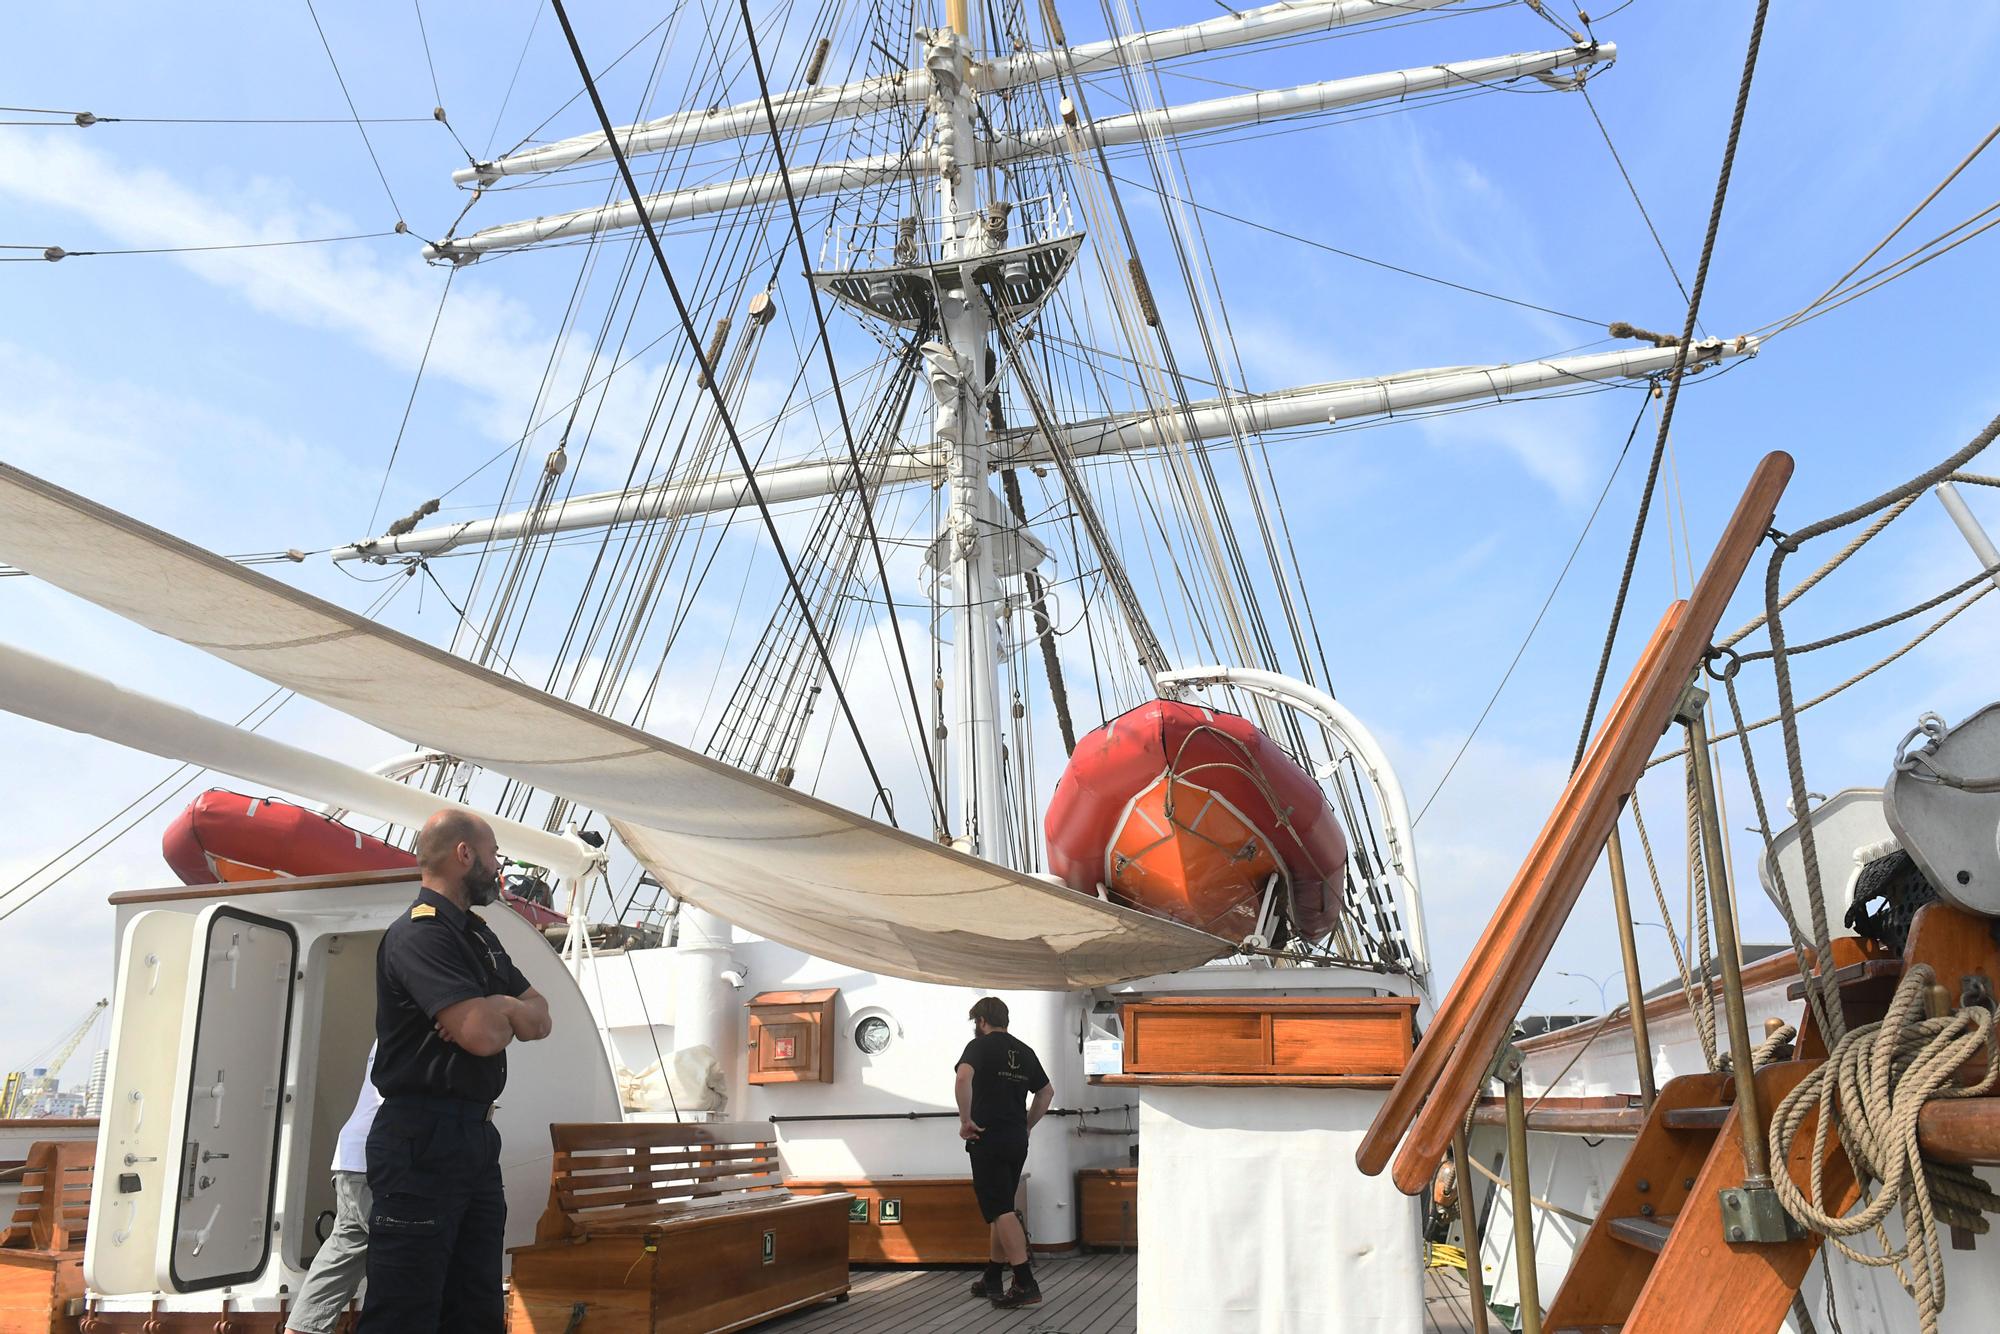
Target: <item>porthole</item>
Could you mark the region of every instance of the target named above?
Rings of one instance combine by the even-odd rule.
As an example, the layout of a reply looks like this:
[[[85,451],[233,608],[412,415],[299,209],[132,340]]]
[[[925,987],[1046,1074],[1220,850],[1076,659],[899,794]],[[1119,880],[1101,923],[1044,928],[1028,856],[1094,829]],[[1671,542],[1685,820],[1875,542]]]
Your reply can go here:
[[[857,1045],[862,1052],[871,1055],[880,1054],[889,1046],[893,1036],[892,1026],[886,1018],[880,1015],[864,1017],[856,1026],[854,1036]]]

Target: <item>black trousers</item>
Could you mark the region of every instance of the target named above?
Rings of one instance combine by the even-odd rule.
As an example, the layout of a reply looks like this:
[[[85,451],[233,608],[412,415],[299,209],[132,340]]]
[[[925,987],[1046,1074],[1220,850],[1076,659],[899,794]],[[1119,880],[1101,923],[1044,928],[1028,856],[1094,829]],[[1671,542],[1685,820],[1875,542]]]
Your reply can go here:
[[[389,1098],[380,1107],[367,1140],[368,1181],[372,1194],[366,1294],[356,1334],[502,1334],[505,1324],[502,1273],[506,1205],[499,1161],[500,1137],[482,1105],[441,1098]]]

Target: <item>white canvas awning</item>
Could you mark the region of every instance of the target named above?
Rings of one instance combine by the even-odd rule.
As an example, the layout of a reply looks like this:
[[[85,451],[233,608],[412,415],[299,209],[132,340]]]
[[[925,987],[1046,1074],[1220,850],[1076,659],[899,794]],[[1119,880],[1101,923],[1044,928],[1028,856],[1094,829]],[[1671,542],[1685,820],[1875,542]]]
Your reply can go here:
[[[491,672],[0,463],[0,558],[99,606],[417,744],[435,748],[603,812],[647,868],[675,893],[762,936],[861,969],[926,981],[997,988],[1075,989],[1190,967],[1231,952],[1230,942],[1165,920],[1106,904],[955,851],[741,771]]]

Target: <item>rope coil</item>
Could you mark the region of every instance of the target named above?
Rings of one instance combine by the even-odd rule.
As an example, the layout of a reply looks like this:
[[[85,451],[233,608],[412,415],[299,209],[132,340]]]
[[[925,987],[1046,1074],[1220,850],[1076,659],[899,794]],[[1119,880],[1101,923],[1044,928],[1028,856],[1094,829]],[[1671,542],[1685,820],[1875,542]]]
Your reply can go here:
[[[1774,1173],[1774,1184],[1788,1213],[1860,1266],[1892,1268],[1916,1303],[1922,1334],[1934,1334],[1946,1298],[1938,1224],[1984,1234],[1991,1229],[1985,1214],[2000,1212],[2000,1197],[1968,1168],[1923,1159],[1917,1121],[1927,1100],[1981,1097],[2000,1081],[2000,1052],[1991,1011],[1973,1005],[1939,1017],[1925,1017],[1926,993],[1936,980],[1932,967],[1919,963],[1904,974],[1883,1021],[1851,1029],[1835,1044],[1828,1057],[1785,1097],[1773,1115],[1768,1138],[1774,1164],[1787,1162],[1806,1120],[1815,1114],[1808,1189],[1802,1191],[1788,1170]],[[1874,1194],[1857,1212],[1836,1215],[1827,1207],[1824,1173],[1829,1137],[1836,1129],[1866,1197],[1872,1181]],[[1983,1051],[1987,1073],[1977,1084],[1960,1087],[1952,1082],[1956,1070]],[[1875,1256],[1853,1248],[1844,1240],[1869,1230],[1876,1232],[1883,1253]],[[1906,1237],[1902,1247],[1892,1247],[1883,1223],[1892,1210],[1898,1213]]]

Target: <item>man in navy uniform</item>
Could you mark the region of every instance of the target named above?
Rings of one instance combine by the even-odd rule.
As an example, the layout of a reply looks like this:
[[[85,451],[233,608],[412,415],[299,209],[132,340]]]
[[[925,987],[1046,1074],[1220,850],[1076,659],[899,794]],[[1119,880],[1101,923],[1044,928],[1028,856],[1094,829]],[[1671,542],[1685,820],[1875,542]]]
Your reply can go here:
[[[1008,1032],[1009,1012],[1005,1001],[989,995],[976,1002],[968,1013],[977,1033],[961,1054],[956,1069],[956,1099],[978,1204],[991,1233],[988,1267],[972,1287],[972,1295],[990,1298],[996,1307],[1012,1308],[1038,1305],[1042,1298],[1030,1264],[1025,1226],[1016,1209],[1016,1198],[1028,1148],[1029,1132],[1048,1110],[1055,1091],[1033,1050]],[[1003,1265],[1011,1266],[1014,1283],[1003,1293]]]
[[[373,1198],[361,1334],[501,1334],[504,1328],[502,1266],[506,1207],[492,1110],[506,1083],[506,1046],[546,1038],[552,1029],[547,1003],[513,964],[495,934],[471,909],[497,901],[501,872],[492,828],[474,813],[446,808],[427,820],[416,843],[422,887],[413,905],[386,930],[377,957],[377,1048],[372,1079],[384,1098],[367,1139],[367,1178]]]

